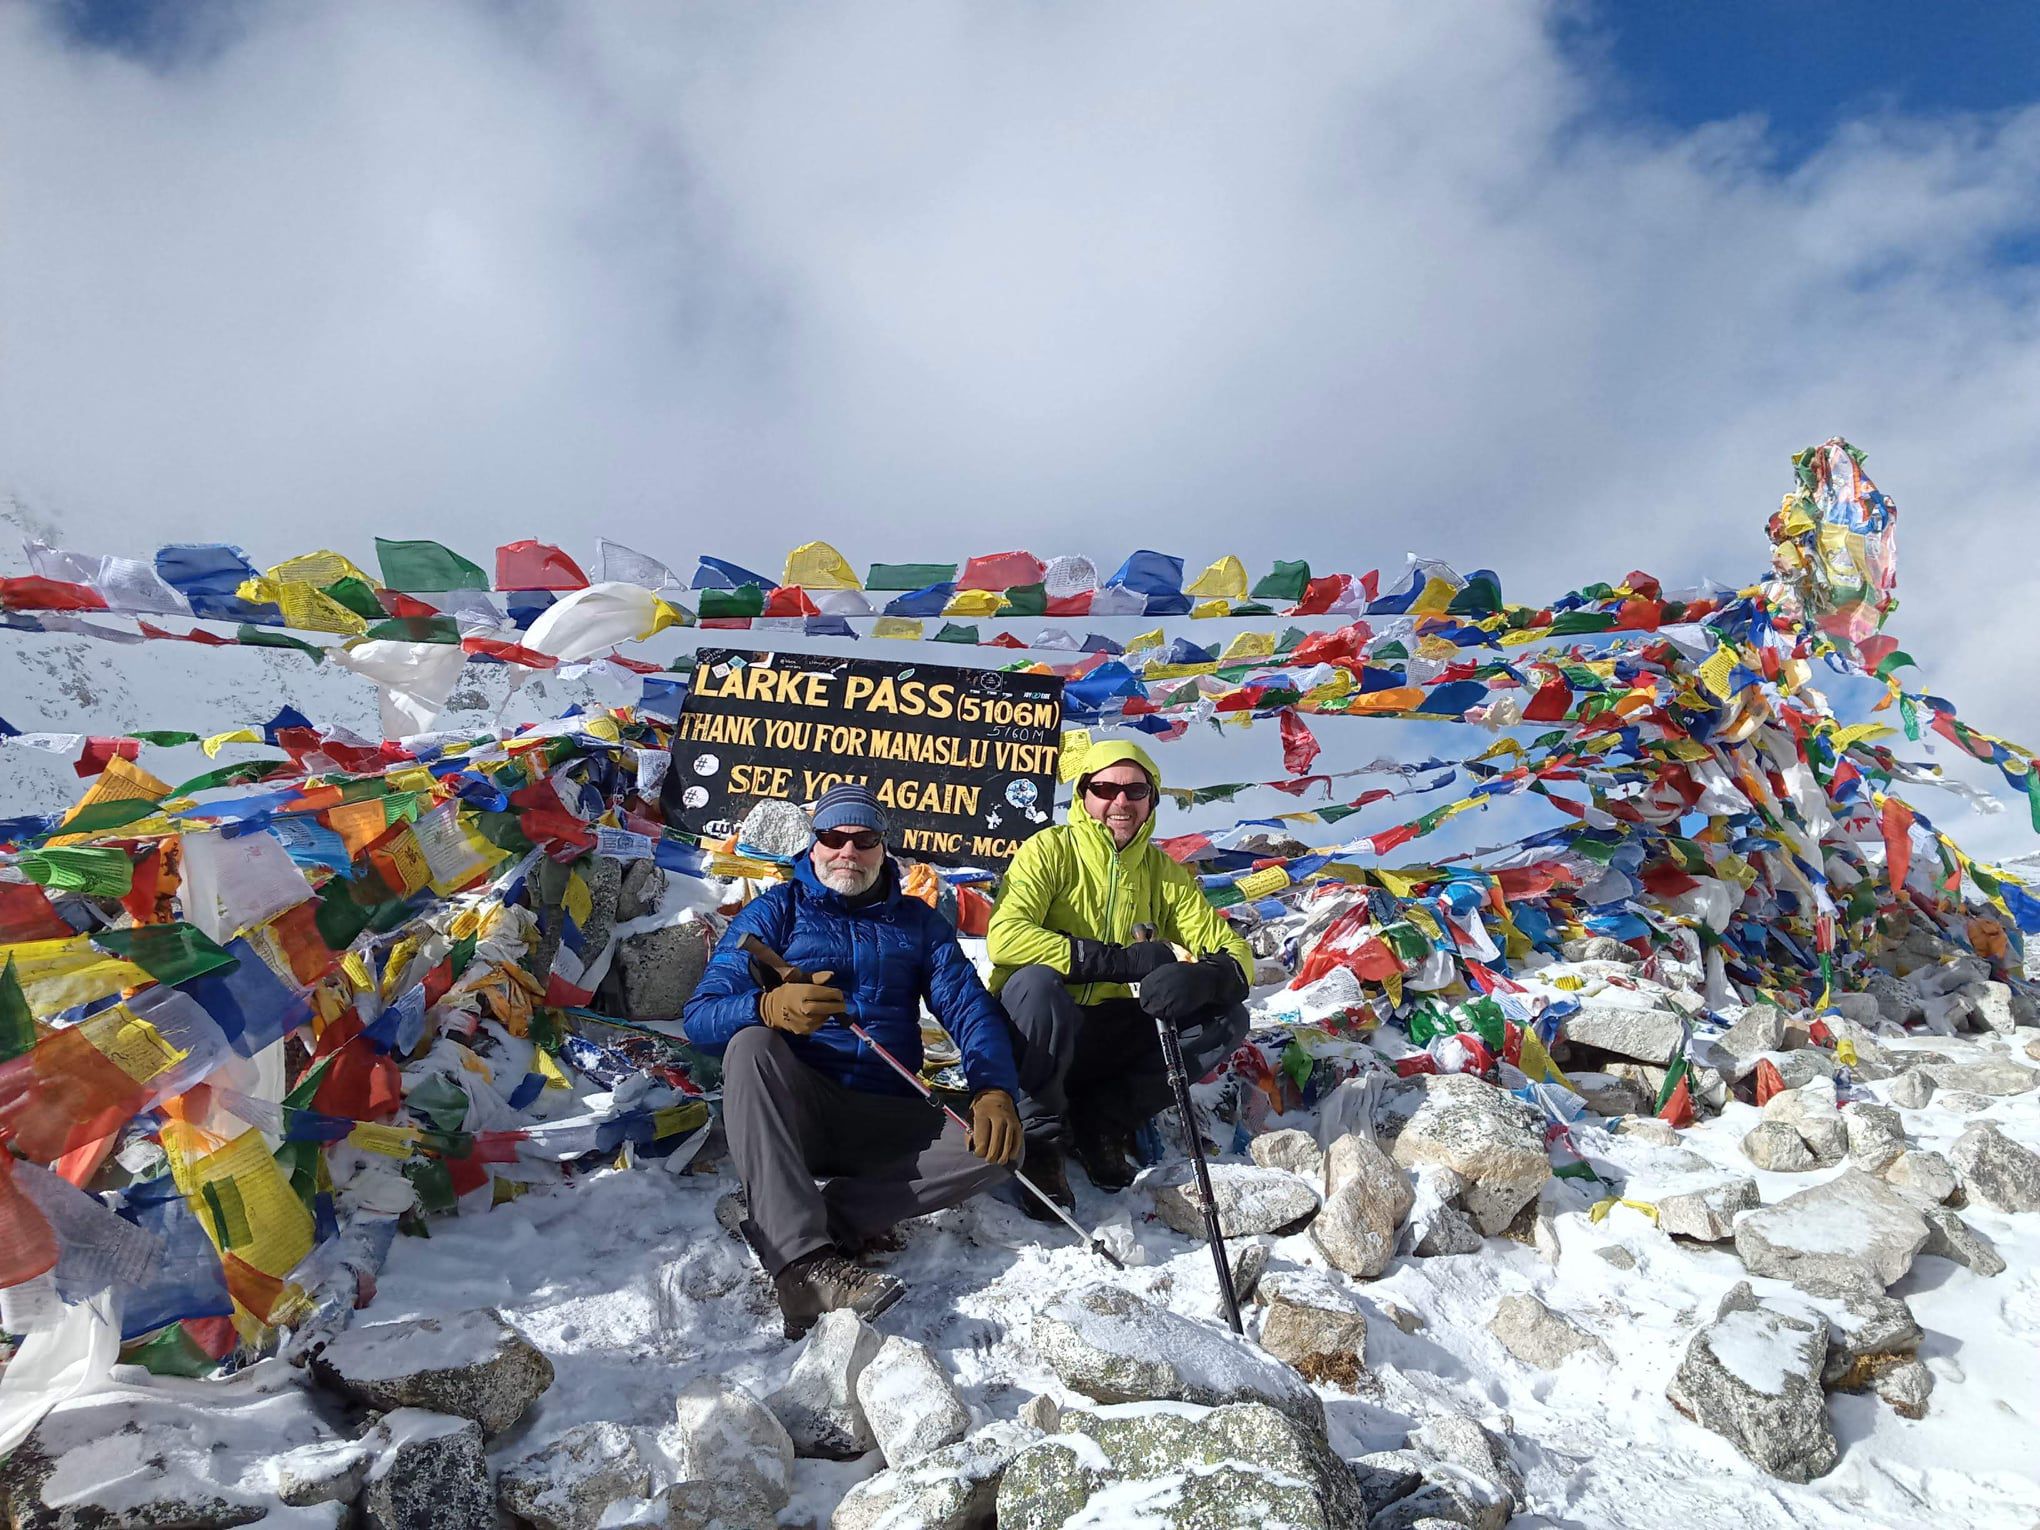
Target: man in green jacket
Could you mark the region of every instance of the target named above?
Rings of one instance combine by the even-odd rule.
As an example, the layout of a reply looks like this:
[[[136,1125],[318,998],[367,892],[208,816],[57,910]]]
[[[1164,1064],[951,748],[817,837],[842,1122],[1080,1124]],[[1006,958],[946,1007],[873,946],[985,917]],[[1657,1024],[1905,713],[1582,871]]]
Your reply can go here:
[[[1005,877],[988,925],[988,949],[995,968],[991,984],[1012,1023],[1028,1174],[1064,1206],[1074,1204],[1062,1162],[1065,1136],[1098,1187],[1113,1192],[1132,1182],[1132,1133],[1172,1097],[1155,1022],[1174,1025],[1193,1078],[1221,1062],[1245,1038],[1252,957],[1246,944],[1207,902],[1195,878],[1150,842],[1160,773],[1146,752],[1131,742],[1097,744],[1085,755],[1068,821],[1026,839]],[[1047,1217],[1030,1199],[1029,1214]]]

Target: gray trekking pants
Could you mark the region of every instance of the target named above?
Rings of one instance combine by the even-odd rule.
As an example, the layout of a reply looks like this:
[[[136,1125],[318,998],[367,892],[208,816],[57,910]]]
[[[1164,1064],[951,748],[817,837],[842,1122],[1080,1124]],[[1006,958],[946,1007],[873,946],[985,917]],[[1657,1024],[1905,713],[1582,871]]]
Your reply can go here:
[[[749,1214],[747,1233],[769,1276],[805,1254],[833,1246],[854,1252],[863,1241],[905,1219],[950,1207],[1009,1178],[1013,1167],[992,1164],[969,1150],[964,1133],[932,1104],[916,1096],[878,1094],[844,1087],[797,1059],[781,1034],[762,1024],[739,1030],[723,1053],[723,1117],[733,1162],[746,1190]]]

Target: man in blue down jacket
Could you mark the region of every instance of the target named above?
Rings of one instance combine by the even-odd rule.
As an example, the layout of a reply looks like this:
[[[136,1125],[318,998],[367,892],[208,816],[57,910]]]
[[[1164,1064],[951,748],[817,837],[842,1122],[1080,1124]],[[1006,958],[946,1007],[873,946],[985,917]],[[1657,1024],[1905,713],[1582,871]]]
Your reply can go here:
[[[854,1262],[865,1242],[901,1220],[952,1206],[1010,1176],[1023,1142],[1013,1095],[1018,1083],[1004,1016],[939,913],[900,891],[898,871],[885,855],[886,814],[868,789],[847,783],[830,790],[813,809],[815,843],[790,880],[759,895],[732,921],[682,1015],[689,1042],[723,1057],[723,1121],[749,1207],[743,1230],[774,1283],[789,1339],[804,1333],[823,1312],[844,1307],[872,1317],[900,1298],[901,1282]],[[922,1098],[849,1028],[854,1021],[910,1069],[922,1063],[919,1009],[923,998],[960,1047],[973,1104],[968,1135]],[[763,942],[796,970],[776,984],[739,949],[747,934]]]

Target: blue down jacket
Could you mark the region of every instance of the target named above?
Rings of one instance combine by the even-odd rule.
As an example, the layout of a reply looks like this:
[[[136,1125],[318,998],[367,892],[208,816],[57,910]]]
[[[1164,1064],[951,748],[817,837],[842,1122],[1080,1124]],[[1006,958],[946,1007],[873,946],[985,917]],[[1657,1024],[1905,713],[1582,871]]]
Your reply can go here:
[[[809,857],[800,857],[792,880],[762,892],[732,921],[683,1012],[683,1027],[690,1043],[718,1054],[739,1030],[758,1023],[758,985],[738,944],[749,933],[807,972],[828,970],[846,998],[846,1013],[806,1036],[785,1037],[802,1062],[849,1088],[875,1093],[910,1094],[912,1088],[848,1028],[854,1019],[908,1068],[918,1070],[923,1058],[918,1009],[923,999],[961,1049],[963,1070],[973,1093],[990,1088],[1017,1094],[1018,1083],[1004,1016],[958,945],[953,928],[929,905],[903,895],[891,860],[882,869],[886,895],[855,909],[816,877]]]

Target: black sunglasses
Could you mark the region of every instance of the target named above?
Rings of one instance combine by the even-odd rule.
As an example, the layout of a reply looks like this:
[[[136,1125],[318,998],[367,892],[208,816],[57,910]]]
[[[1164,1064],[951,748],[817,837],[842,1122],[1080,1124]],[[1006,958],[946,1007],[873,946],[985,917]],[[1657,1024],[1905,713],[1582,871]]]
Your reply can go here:
[[[881,834],[868,830],[832,830],[817,832],[816,837],[818,844],[831,849],[840,849],[848,845],[861,852],[869,852],[880,847],[883,842]]]
[[[1153,794],[1151,784],[1144,782],[1120,783],[1093,781],[1086,784],[1086,790],[1089,794],[1102,800],[1109,800],[1123,795],[1129,802],[1144,802]]]

